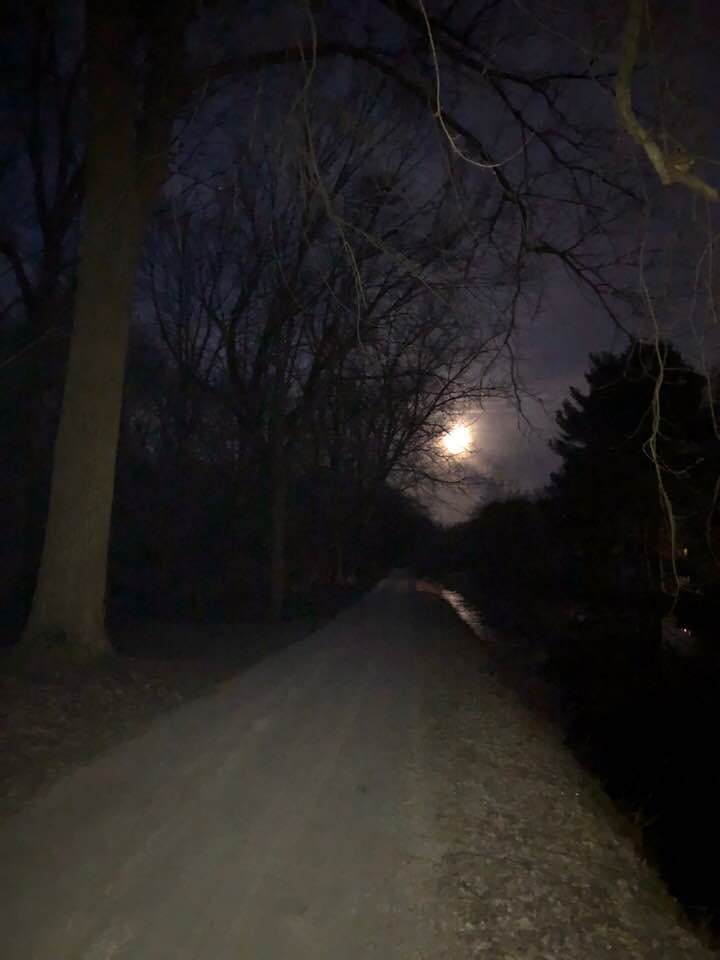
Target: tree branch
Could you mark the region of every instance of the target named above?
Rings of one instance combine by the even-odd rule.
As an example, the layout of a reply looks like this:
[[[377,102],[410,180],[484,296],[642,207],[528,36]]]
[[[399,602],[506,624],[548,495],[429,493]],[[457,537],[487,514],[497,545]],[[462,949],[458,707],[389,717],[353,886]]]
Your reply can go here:
[[[689,172],[688,158],[675,159],[661,146],[656,137],[641,124],[633,108],[632,97],[633,76],[637,60],[639,41],[641,31],[644,5],[643,0],[628,0],[628,10],[621,43],[620,62],[615,85],[616,99],[620,116],[625,129],[636,143],[642,148],[664,187],[678,182],[709,200],[716,202],[720,199],[718,190],[699,177]]]

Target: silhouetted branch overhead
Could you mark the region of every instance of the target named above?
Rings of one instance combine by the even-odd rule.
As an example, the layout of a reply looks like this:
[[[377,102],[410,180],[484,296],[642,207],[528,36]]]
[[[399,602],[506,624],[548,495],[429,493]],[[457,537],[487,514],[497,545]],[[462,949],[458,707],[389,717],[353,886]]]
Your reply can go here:
[[[645,0],[627,0],[627,10],[621,44],[619,66],[615,83],[615,91],[618,110],[625,129],[635,142],[642,148],[664,187],[676,183],[684,186],[708,200],[715,202],[720,199],[720,192],[705,180],[690,171],[695,159],[683,148],[670,149],[662,143],[660,137],[641,123],[633,106],[633,81],[638,59],[639,44],[645,12]]]

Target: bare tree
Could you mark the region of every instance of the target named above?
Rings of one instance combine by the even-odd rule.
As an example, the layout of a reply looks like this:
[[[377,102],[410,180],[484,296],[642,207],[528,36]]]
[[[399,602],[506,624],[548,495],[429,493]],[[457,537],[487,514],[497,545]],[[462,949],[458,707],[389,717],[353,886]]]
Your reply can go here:
[[[439,439],[449,417],[462,401],[479,400],[487,388],[482,364],[502,347],[496,333],[506,330],[506,319],[493,299],[493,323],[486,318],[498,284],[495,276],[483,279],[472,262],[487,233],[471,225],[486,201],[483,194],[458,193],[458,182],[449,186],[438,171],[419,189],[415,171],[433,155],[433,142],[409,144],[386,107],[379,111],[376,90],[365,86],[345,98],[346,116],[340,122],[323,97],[302,104],[303,132],[295,138],[269,131],[242,154],[242,163],[226,171],[216,198],[208,203],[204,183],[181,203],[175,201],[164,231],[169,243],[164,250],[153,244],[147,259],[153,315],[174,359],[190,341],[201,346],[191,364],[199,375],[204,350],[221,351],[230,390],[228,398],[237,426],[237,447],[266,486],[270,519],[269,548],[272,610],[279,616],[285,591],[289,517],[288,496],[304,478],[331,464],[334,538],[337,544],[352,510],[367,511],[390,477],[406,486],[410,473],[419,476],[423,451],[426,481],[439,454]],[[350,383],[369,420],[342,402]],[[479,310],[481,288],[488,299]]]
[[[534,21],[516,3],[455,5],[437,12],[399,0],[378,0],[349,17],[331,4],[315,12],[288,6],[275,16],[276,47],[259,42],[264,20],[250,21],[244,7],[177,2],[149,5],[87,0],[87,97],[90,116],[85,211],[69,368],[55,453],[50,506],[38,584],[27,636],[59,631],[89,652],[107,648],[103,625],[105,568],[132,289],[148,218],[166,179],[174,129],[185,150],[193,153],[192,126],[177,125],[185,107],[185,119],[212,118],[221,91],[225,116],[248,127],[254,99],[247,97],[247,75],[273,69],[284,82],[295,80],[293,103],[302,101],[323,70],[342,88],[342,64],[353,63],[364,79],[378,74],[423,110],[425,121],[438,127],[451,179],[463,178],[456,167],[464,160],[490,187],[482,217],[495,266],[518,281],[537,272],[535,264],[550,258],[582,281],[613,312],[612,267],[622,255],[612,234],[618,203],[635,201],[619,168],[607,169],[603,125],[589,115],[587,98],[606,82],[570,52],[559,68],[555,50],[527,69],[518,62],[535,43]],[[289,414],[281,390],[273,407],[275,443],[282,447]],[[269,336],[279,362],[292,354],[291,340]],[[310,153],[308,178],[315,178],[317,202],[330,212]],[[357,239],[341,241],[351,263]],[[343,233],[342,214],[335,208],[330,219]],[[239,110],[226,107],[234,96],[244,105]],[[284,314],[287,304],[276,301],[275,315]],[[570,87],[584,92],[575,97],[565,95]]]
[[[708,179],[694,171],[698,157],[689,139],[688,132],[688,115],[685,111],[682,121],[676,109],[672,109],[672,103],[681,104],[681,92],[673,83],[672,73],[666,69],[659,100],[659,116],[651,126],[640,119],[633,99],[634,76],[640,56],[640,44],[643,33],[652,36],[654,26],[652,8],[642,0],[627,0],[625,20],[621,40],[615,90],[619,114],[624,128],[643,151],[663,186],[681,184],[707,201],[715,202],[720,199],[720,192]],[[696,116],[699,104],[686,104]],[[681,121],[685,129],[683,133],[679,128]]]
[[[703,373],[712,407],[713,329],[717,322],[717,272],[714,255],[717,231],[717,171],[715,121],[706,102],[706,83],[715,68],[714,34],[711,9],[699,7],[672,10],[660,4],[625,0],[622,32],[618,43],[615,91],[620,123],[647,162],[651,175],[661,186],[661,197],[655,198],[652,190],[646,190],[644,208],[646,219],[638,276],[639,297],[645,320],[643,332],[654,348],[655,386],[652,403],[653,431],[645,449],[654,466],[658,497],[664,518],[671,562],[670,577],[661,577],[663,588],[677,600],[684,585],[676,564],[678,531],[681,527],[679,499],[673,492],[675,476],[658,452],[667,429],[666,412],[661,401],[666,383],[666,337],[671,336],[692,352]],[[718,459],[706,438],[702,460],[708,466]],[[709,531],[713,526],[716,503],[713,498],[705,525]],[[659,247],[659,254],[652,258],[648,248]]]
[[[87,6],[87,95],[90,118],[85,179],[85,210],[71,344],[61,418],[55,446],[49,511],[37,586],[27,630],[28,637],[62,633],[88,652],[104,651],[108,645],[104,627],[105,582],[115,464],[132,290],[147,218],[166,175],[167,157],[179,97],[177,69],[189,4],[157,5],[144,13],[146,61],[141,84],[127,43],[135,25],[134,10],[123,3],[107,4],[90,0]]]

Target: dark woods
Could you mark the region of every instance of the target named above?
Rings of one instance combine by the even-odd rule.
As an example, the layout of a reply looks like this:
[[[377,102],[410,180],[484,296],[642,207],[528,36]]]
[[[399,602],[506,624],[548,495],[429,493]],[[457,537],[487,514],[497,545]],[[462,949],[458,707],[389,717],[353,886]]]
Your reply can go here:
[[[297,81],[283,72],[190,106],[179,96],[176,129],[164,148],[163,191],[143,160],[144,139],[173,90],[154,90],[152,70],[169,81],[188,64],[155,58],[151,46],[159,37],[134,7],[91,5],[86,31],[94,61],[84,58],[82,33],[70,10],[50,17],[40,3],[11,21],[5,41],[14,59],[1,109],[18,137],[3,145],[2,190],[8,227],[0,238],[4,266],[0,364],[1,563],[0,606],[5,626],[13,637],[24,627],[34,595],[44,597],[38,631],[48,617],[79,643],[103,649],[102,617],[174,616],[219,619],[287,611],[369,581],[406,557],[406,546],[430,524],[409,493],[436,479],[440,435],[453,411],[488,391],[472,364],[496,352],[492,323],[479,322],[462,307],[463,287],[473,282],[476,238],[464,228],[474,209],[459,187],[430,174],[417,184],[418,165],[434,162],[431,142],[406,136],[408,112],[380,79],[342,80],[342,96],[329,85],[298,96]],[[114,60],[127,103],[111,102],[112,87],[86,86],[110,27],[121,32],[128,49]],[[135,279],[128,288],[120,249],[136,231],[143,235]],[[132,114],[131,144],[109,146],[102,138],[121,133],[123,109]],[[143,190],[134,223],[122,225],[129,194]],[[236,95],[255,122],[233,123]],[[192,5],[177,5],[176,17],[194,23]],[[149,36],[122,33],[134,17]],[[36,587],[44,536],[46,568],[41,587]],[[124,389],[117,385],[129,340]],[[108,552],[103,516],[111,502]],[[109,395],[123,408],[115,425]],[[86,230],[85,246],[77,247],[81,216]],[[55,443],[68,368],[62,428]],[[73,329],[75,365],[67,356]]]
[[[489,623],[520,644],[527,661],[550,688],[556,711],[575,750],[635,823],[644,852],[659,864],[675,893],[694,917],[720,924],[720,894],[716,866],[720,851],[717,823],[720,789],[715,740],[720,721],[720,652],[717,641],[720,582],[717,500],[718,452],[712,378],[701,376],[668,342],[633,343],[624,353],[592,355],[585,391],[573,389],[556,417],[561,434],[553,444],[563,463],[542,496],[511,496],[480,507],[469,521],[449,532],[448,562]]]
[[[319,582],[339,583],[374,563],[364,545],[383,501],[449,479],[437,442],[452,418],[503,390],[521,390],[516,335],[540,311],[542,285],[566,274],[616,323],[638,299],[630,274],[639,263],[635,227],[655,225],[654,193],[670,183],[709,198],[701,140],[687,144],[683,174],[676,161],[674,119],[663,102],[648,104],[663,120],[662,131],[638,131],[633,73],[645,50],[621,41],[617,23],[635,24],[638,3],[617,3],[618,17],[579,12],[574,4],[551,26],[517,3],[431,5],[379,0],[367,5],[260,4],[87,0],[23,5],[0,22],[5,59],[0,112],[9,137],[0,144],[2,282],[0,286],[3,470],[7,473],[4,604],[20,622],[32,597],[25,634],[29,644],[57,636],[90,657],[109,651],[105,607],[220,606],[250,595],[279,617],[289,596]],[[639,142],[651,166],[627,163]],[[552,35],[576,32],[578,42],[559,47]]]

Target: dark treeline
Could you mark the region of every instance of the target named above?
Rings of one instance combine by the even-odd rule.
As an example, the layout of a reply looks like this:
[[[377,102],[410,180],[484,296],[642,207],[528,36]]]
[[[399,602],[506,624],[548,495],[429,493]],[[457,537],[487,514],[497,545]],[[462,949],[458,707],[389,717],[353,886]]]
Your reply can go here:
[[[272,602],[273,504],[266,450],[239,462],[232,417],[217,388],[183,382],[166,347],[147,342],[139,331],[129,369],[122,425],[109,560],[108,609],[111,621],[150,617],[225,620],[266,615]],[[321,439],[337,444],[356,441],[337,409],[334,416],[347,435],[306,436],[296,445],[286,496],[283,535],[287,588],[282,604],[288,613],[333,603],[346,591],[373,582],[391,567],[406,562],[412,543],[433,526],[413,497],[387,482],[387,463],[377,465],[379,474],[361,488],[359,472],[347,479],[318,446]],[[32,597],[42,541],[51,465],[52,427],[59,414],[63,343],[49,339],[2,371],[5,394],[18,398],[31,377],[35,388],[19,421],[14,415],[2,419],[2,496],[0,506],[3,534],[0,609],[5,640],[15,640],[23,626]],[[370,414],[370,391],[352,393],[357,384],[348,377],[341,400],[354,403],[352,425],[355,430],[388,428],[379,418],[368,425],[361,420]],[[40,376],[45,379],[41,391],[35,389]]]
[[[718,452],[711,377],[702,376],[667,342],[635,343],[623,353],[592,355],[585,392],[574,388],[557,415],[560,437],[551,443],[563,461],[547,488],[537,496],[514,495],[479,506],[469,521],[449,531],[445,564],[488,621],[517,645],[555,693],[558,714],[574,750],[601,779],[610,795],[635,820],[645,853],[656,861],[685,907],[696,916],[720,923],[720,889],[717,878],[720,789],[715,742],[720,723],[720,650],[717,643],[717,617],[720,606],[717,501]]]
[[[426,133],[409,138],[419,118],[378,78],[343,79],[342,97],[321,83],[298,98],[296,78],[282,74],[243,90],[257,122],[236,128],[228,98],[178,123],[163,192],[151,210],[132,293],[132,319],[118,440],[108,560],[107,609],[111,617],[172,616],[224,619],[267,612],[279,616],[321,595],[371,580],[404,558],[409,543],[431,524],[411,495],[447,471],[438,441],[457,410],[495,391],[487,371],[497,361],[503,324],[499,309],[486,321],[468,301],[481,289],[474,260],[481,237],[468,226],[484,207],[485,194],[443,177],[437,140]],[[49,17],[39,4],[19,16],[6,41],[14,61],[0,110],[18,136],[4,146],[0,176],[7,229],[0,238],[3,265],[0,336],[0,611],[9,634],[17,637],[31,610],[45,534],[72,324],[78,301],[79,233],[87,175],[86,77],[78,26],[71,15]],[[89,483],[89,498],[97,488],[77,467],[99,435],[113,432],[101,416],[102,383],[90,384],[104,348],[115,349],[109,323],[90,336],[78,381],[87,409],[65,438],[78,457],[71,489]],[[109,220],[85,251],[104,258],[93,277],[96,315],[108,309],[119,225]],[[90,550],[84,539],[100,524],[90,503],[86,531],[66,529],[65,557]],[[125,203],[120,180],[106,185],[107,201],[116,216]]]
[[[230,452],[223,457],[184,436],[185,447],[179,447],[176,405],[187,403],[164,351],[138,345],[136,363],[131,365],[122,427],[109,562],[108,611],[110,622],[147,617],[211,621],[265,617],[271,604],[271,500],[266,463],[247,463],[242,473]],[[287,495],[285,537],[288,587],[283,606],[287,613],[321,612],[408,559],[408,547],[433,525],[413,498],[380,479],[369,494],[338,486],[338,477],[329,464],[313,462],[295,461]],[[47,380],[42,393],[34,395],[21,425],[9,417],[2,425],[2,495],[0,516],[3,531],[0,609],[3,642],[18,639],[29,610],[41,548],[51,464],[52,425],[59,413],[60,392],[51,363],[62,366],[62,343],[34,350],[33,364],[47,361],[48,367],[39,366]],[[4,382],[19,394],[26,375],[37,379],[37,371],[27,372],[23,358],[5,372]],[[213,416],[223,420],[212,397],[194,398],[195,414],[207,423]],[[206,441],[220,445],[233,443],[218,424]],[[31,417],[40,421],[41,430],[29,432]]]
[[[671,207],[669,185],[687,199],[718,199],[708,175],[703,65],[711,60],[705,18],[667,18],[661,4],[618,3],[609,17],[572,4],[550,24],[543,3],[406,3],[245,4],[166,0],[151,3],[59,0],[16,5],[0,22],[0,120],[7,133],[0,144],[0,448],[6,534],[2,549],[4,607],[20,620],[32,596],[24,634],[28,648],[58,637],[85,657],[109,652],[105,612],[121,595],[128,607],[174,594],[205,594],[208,607],[222,602],[225,578],[279,615],[295,590],[363,568],[366,541],[383,502],[449,476],[438,460],[438,438],[456,417],[502,387],[520,389],[518,337],[542,308],[544,287],[567,275],[616,323],[649,321],[648,304],[638,302],[634,271],[642,265],[644,286],[666,281],[640,254],[679,219],[683,241],[671,288],[694,276],[693,289],[711,296],[713,282],[695,273],[708,241],[696,217]],[[635,90],[647,38],[658,37],[652,69],[662,82]]]

